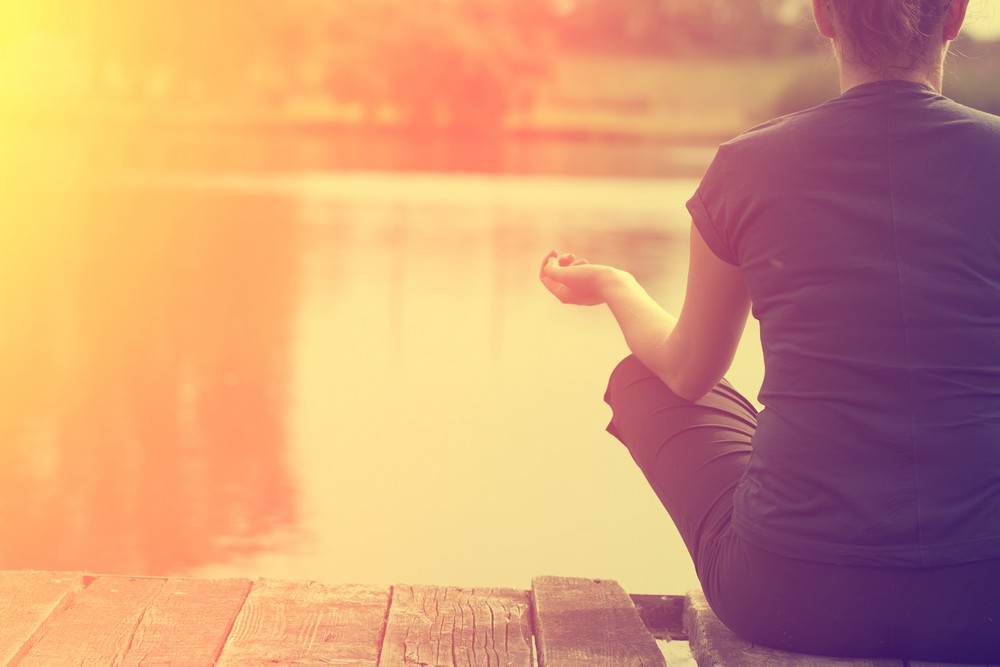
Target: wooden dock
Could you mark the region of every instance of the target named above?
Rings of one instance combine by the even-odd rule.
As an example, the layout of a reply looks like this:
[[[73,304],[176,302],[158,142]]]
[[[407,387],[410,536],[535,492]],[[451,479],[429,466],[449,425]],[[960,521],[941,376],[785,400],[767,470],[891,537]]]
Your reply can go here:
[[[171,665],[175,667],[309,665],[348,667],[685,667],[877,667],[935,667],[943,664],[889,659],[856,660],[788,653],[750,644],[725,629],[698,590],[683,596],[628,595],[615,581],[536,576],[530,590],[401,585],[385,587],[267,579],[200,579],[102,576],[70,572],[0,571],[0,666],[59,667],[63,665],[132,667]]]
[[[334,665],[341,667],[509,667],[661,666],[668,664],[652,633],[664,639],[682,634],[683,597],[630,596],[614,581],[537,576],[529,590],[400,585],[385,587],[264,579],[223,579],[211,580],[87,575],[78,573],[0,571],[0,665],[55,667],[63,665],[173,666]]]

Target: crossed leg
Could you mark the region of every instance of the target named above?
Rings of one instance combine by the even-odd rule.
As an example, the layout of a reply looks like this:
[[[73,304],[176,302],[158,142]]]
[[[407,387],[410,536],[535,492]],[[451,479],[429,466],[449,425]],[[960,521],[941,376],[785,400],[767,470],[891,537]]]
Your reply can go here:
[[[936,567],[867,567],[798,560],[775,554],[743,540],[732,528],[734,492],[749,463],[757,413],[754,407],[724,379],[697,403],[680,398],[633,356],[622,361],[611,376],[605,398],[614,412],[608,430],[625,445],[676,525],[692,557],[701,585],[718,618],[749,641],[791,651],[849,657],[887,657],[956,662],[1000,662],[1000,559]]]

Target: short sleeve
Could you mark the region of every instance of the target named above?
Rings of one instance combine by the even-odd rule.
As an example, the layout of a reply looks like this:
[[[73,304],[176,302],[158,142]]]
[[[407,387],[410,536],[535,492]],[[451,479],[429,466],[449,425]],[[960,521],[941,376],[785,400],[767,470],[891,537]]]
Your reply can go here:
[[[727,203],[725,190],[727,163],[723,148],[720,148],[695,193],[686,204],[693,221],[707,245],[718,258],[729,264],[738,265],[737,255],[733,250],[727,230]]]

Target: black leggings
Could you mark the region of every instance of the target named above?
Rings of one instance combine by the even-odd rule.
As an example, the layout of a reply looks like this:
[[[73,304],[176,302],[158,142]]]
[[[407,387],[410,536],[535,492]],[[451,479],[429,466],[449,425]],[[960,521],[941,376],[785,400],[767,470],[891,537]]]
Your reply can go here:
[[[1000,559],[933,568],[902,568],[846,566],[790,559],[751,545],[739,537],[732,528],[733,493],[749,459],[756,422],[756,409],[725,380],[694,404],[677,396],[634,357],[628,357],[613,371],[605,398],[614,412],[608,431],[624,443],[675,523],[691,555],[703,590],[716,615],[734,632],[752,642],[790,651],[848,657],[885,657],[934,661],[971,662],[1000,662]]]

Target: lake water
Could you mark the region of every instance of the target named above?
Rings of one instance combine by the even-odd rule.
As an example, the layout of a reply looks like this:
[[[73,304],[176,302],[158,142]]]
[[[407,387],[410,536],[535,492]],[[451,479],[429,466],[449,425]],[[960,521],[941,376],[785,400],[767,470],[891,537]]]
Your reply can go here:
[[[3,225],[0,356],[5,389],[0,411],[0,567],[166,575],[308,578],[334,582],[528,586],[534,574],[615,578],[632,593],[681,593],[698,585],[678,534],[623,447],[603,430],[610,414],[601,399],[607,375],[626,350],[607,311],[562,306],[537,283],[538,265],[554,247],[631,270],[666,307],[677,313],[683,297],[688,226],[684,205],[696,179],[315,172],[130,175],[112,187],[25,194],[24,224]],[[755,396],[763,374],[755,328],[751,325],[729,379]]]

